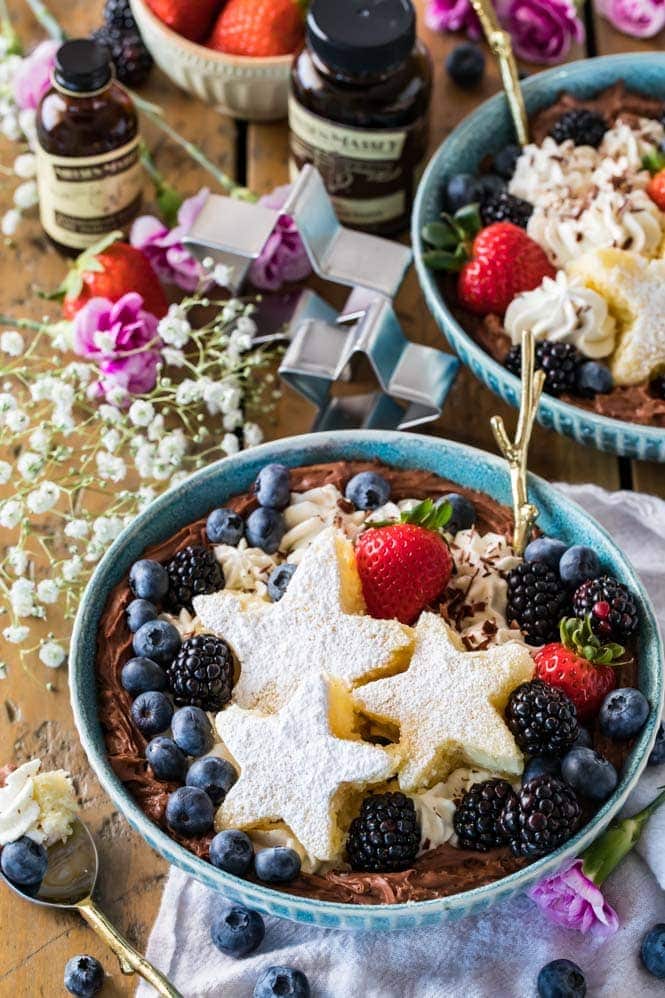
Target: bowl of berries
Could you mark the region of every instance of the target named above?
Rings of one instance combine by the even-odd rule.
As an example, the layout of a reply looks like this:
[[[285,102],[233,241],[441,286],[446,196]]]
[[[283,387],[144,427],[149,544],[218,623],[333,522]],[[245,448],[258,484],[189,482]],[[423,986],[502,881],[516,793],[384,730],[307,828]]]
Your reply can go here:
[[[663,703],[662,648],[649,599],[630,565],[607,534],[589,516],[542,480],[530,479],[530,495],[541,511],[540,528],[523,556],[513,550],[509,476],[502,460],[455,443],[400,433],[363,431],[308,435],[268,444],[212,465],[152,503],[118,538],[99,565],[80,605],[70,656],[70,686],[75,719],[88,759],[115,805],[150,845],[174,865],[248,908],[327,927],[393,929],[433,924],[484,909],[528,887],[582,853],[624,804],[651,752]]]
[[[540,422],[585,444],[632,458],[665,461],[665,319],[663,292],[665,276],[665,65],[659,53],[619,55],[586,60],[536,75],[522,83],[529,120],[530,144],[517,147],[504,95],[496,95],[461,123],[435,154],[422,181],[413,217],[413,237],[418,275],[431,312],[458,355],[489,388],[512,405],[518,406],[522,331],[531,329],[536,339],[536,363],[546,374],[545,392],[539,411]]]
[[[222,111],[234,117],[258,121],[276,120],[286,116],[291,62],[304,37],[304,13],[299,0],[183,0],[131,0],[132,11],[144,41],[155,62],[176,85],[195,96],[219,106]]]

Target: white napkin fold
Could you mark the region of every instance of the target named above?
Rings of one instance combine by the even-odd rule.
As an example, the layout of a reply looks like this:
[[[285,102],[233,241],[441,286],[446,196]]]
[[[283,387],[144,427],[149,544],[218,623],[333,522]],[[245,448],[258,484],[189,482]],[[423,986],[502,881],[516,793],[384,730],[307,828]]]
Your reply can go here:
[[[636,852],[627,858],[605,885],[606,896],[618,912],[622,928],[605,944],[552,925],[524,895],[481,915],[430,929],[406,932],[365,934],[316,929],[272,918],[266,919],[266,938],[258,952],[240,961],[223,956],[210,942],[209,929],[214,913],[225,900],[175,869],[171,871],[148,947],[147,957],[163,970],[186,998],[222,997],[250,998],[257,976],[267,967],[278,963],[298,967],[307,974],[315,998],[531,998],[539,968],[551,960],[564,957],[576,961],[586,974],[589,995],[616,998],[664,995],[665,985],[645,972],[638,957],[641,939],[652,925],[665,919],[665,806],[650,822]],[[596,487],[560,485],[561,491],[582,505],[605,526],[632,561],[650,593],[660,622],[665,624],[665,501],[631,492],[608,493]],[[647,771],[625,809],[632,814],[650,800],[665,782],[665,766]],[[138,998],[156,994],[143,983],[137,990]]]

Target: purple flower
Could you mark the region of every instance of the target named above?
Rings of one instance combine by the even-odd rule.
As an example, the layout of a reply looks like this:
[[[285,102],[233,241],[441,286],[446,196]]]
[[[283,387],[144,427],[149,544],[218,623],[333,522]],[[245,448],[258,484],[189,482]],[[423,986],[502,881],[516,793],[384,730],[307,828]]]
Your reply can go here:
[[[143,299],[138,293],[130,292],[114,303],[104,298],[91,298],[75,316],[73,328],[73,346],[76,353],[91,360],[98,366],[101,377],[92,387],[91,394],[96,397],[106,396],[119,390],[129,395],[142,394],[155,388],[157,368],[161,358],[159,348],[161,344],[157,336],[158,319],[153,315],[143,310]]]
[[[61,45],[58,41],[49,40],[40,43],[30,55],[24,59],[14,77],[14,99],[20,110],[35,110],[51,86],[51,78],[57,52]]]
[[[284,283],[302,280],[311,273],[311,266],[304,246],[292,217],[282,213],[259,257],[252,265],[249,273],[250,279],[256,288],[267,291],[278,291]],[[260,203],[277,211],[282,208],[289,194],[290,186],[286,185],[276,189],[260,199]]]
[[[577,859],[560,872],[543,880],[529,891],[528,895],[536,904],[555,924],[585,933],[589,932],[597,939],[604,940],[616,932],[619,926],[619,920],[615,911],[605,900],[601,890],[583,871],[583,860]]]
[[[503,26],[511,35],[516,54],[524,60],[546,64],[559,62],[565,59],[573,43],[582,43],[585,35],[584,27],[571,0],[498,0],[496,7],[498,16]]]
[[[482,37],[482,30],[477,16],[468,0],[428,0],[425,15],[425,23],[431,30],[453,32],[465,30],[469,38],[476,40]]]
[[[620,31],[628,35],[640,38],[650,38],[665,28],[665,0],[600,0],[598,7],[600,13],[605,17]]]
[[[177,286],[190,293],[196,290],[203,277],[202,267],[183,245],[182,240],[184,236],[193,226],[209,195],[209,190],[204,188],[196,195],[184,201],[178,212],[178,224],[171,231],[158,219],[152,216],[142,216],[135,221],[131,231],[130,238],[132,245],[146,255],[159,279],[165,283]]]

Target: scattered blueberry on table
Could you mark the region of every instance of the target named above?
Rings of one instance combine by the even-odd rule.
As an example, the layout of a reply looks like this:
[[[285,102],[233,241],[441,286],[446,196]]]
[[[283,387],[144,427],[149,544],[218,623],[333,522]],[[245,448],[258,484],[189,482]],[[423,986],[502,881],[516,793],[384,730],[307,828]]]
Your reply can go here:
[[[578,965],[568,959],[557,959],[544,966],[539,973],[537,981],[537,990],[539,998],[584,998],[587,992],[586,981],[583,973]]]
[[[311,993],[308,980],[305,974],[298,969],[280,965],[267,968],[259,977],[254,987],[253,998],[309,998]]]
[[[265,935],[265,925],[263,919],[259,913],[238,905],[228,908],[224,908],[217,914],[212,923],[210,933],[213,944],[223,953],[238,958],[246,956],[255,951],[261,944]]]
[[[642,962],[647,971],[658,979],[665,979],[665,923],[658,923],[646,934],[642,942],[641,949],[641,956]]]
[[[26,836],[20,838],[4,846],[0,854],[0,868],[5,877],[13,884],[18,887],[35,893],[40,887],[47,870],[48,862],[47,852],[43,845]]]
[[[93,957],[88,955],[81,955],[71,958],[66,964],[64,974],[64,986],[69,993],[79,998],[94,998],[103,988],[105,975],[101,963]]]
[[[463,88],[473,88],[479,84],[483,76],[485,68],[485,56],[480,46],[470,43],[462,43],[454,48],[447,58],[445,63],[448,74],[457,85]]]

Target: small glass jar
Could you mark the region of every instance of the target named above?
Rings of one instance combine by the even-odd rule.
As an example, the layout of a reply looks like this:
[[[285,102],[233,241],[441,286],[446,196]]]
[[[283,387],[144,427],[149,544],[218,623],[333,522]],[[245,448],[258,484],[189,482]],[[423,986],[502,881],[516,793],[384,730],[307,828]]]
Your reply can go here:
[[[291,79],[292,87],[289,110],[291,170],[294,175],[307,163],[313,164],[321,174],[342,224],[383,235],[398,234],[408,226],[415,191],[428,150],[430,104],[432,88],[432,67],[428,49],[416,38],[416,16],[411,0],[313,0],[307,20],[306,47],[295,57]]]
[[[57,53],[52,87],[42,100],[37,112],[37,156],[41,222],[48,237],[65,254],[74,255],[96,243],[105,235],[116,230],[126,230],[140,209],[142,197],[142,170],[140,161],[138,120],[134,104],[126,92],[114,79],[108,51],[91,40],[81,39],[66,42]]]

